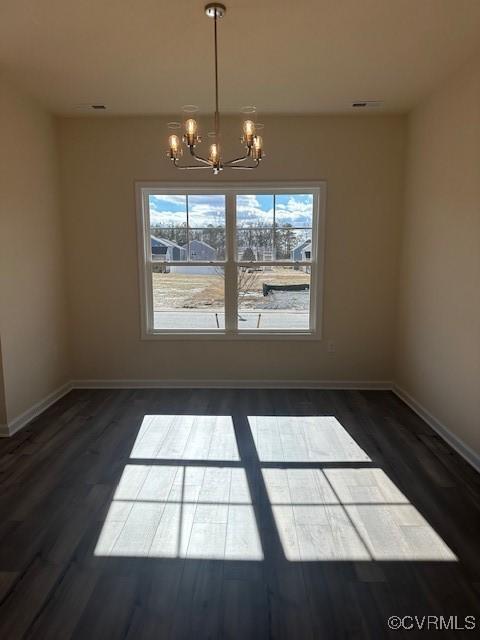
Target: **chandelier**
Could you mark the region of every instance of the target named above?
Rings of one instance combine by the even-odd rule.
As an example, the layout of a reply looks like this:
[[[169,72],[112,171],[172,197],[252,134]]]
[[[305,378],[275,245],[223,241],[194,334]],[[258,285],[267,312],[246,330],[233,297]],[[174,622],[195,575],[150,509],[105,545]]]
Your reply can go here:
[[[197,169],[210,169],[216,175],[225,168],[252,170],[258,167],[263,155],[263,141],[257,130],[263,125],[256,125],[252,118],[255,113],[255,107],[245,107],[244,112],[250,116],[243,123],[243,133],[241,140],[245,148],[244,154],[231,160],[223,161],[220,142],[220,121],[219,106],[218,71],[217,21],[225,15],[226,7],[218,3],[210,3],[205,6],[205,12],[208,17],[213,18],[214,26],[214,56],[215,78],[215,98],[214,131],[211,135],[214,141],[210,146],[208,158],[201,157],[196,151],[196,147],[201,141],[198,131],[198,123],[193,117],[188,117],[184,124],[184,133],[181,141],[178,135],[174,134],[169,136],[169,149],[168,156],[176,168],[184,170]],[[183,154],[182,142],[186,146],[191,157],[195,160],[197,164],[187,165],[182,165],[178,162]],[[192,116],[198,109],[192,105],[188,105],[183,109],[188,115]],[[169,123],[170,128],[181,128],[181,123]]]

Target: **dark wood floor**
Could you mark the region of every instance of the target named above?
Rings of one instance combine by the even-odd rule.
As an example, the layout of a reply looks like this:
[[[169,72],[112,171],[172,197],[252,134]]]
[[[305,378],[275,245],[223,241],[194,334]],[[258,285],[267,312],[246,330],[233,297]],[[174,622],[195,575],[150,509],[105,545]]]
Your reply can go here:
[[[388,616],[456,616],[460,627],[465,616],[476,616],[480,627],[480,477],[391,392],[284,390],[78,390],[70,393],[17,435],[0,443],[0,638],[118,639],[169,638],[352,638],[417,637],[415,632],[388,632]],[[437,637],[472,637],[472,632],[444,630]]]

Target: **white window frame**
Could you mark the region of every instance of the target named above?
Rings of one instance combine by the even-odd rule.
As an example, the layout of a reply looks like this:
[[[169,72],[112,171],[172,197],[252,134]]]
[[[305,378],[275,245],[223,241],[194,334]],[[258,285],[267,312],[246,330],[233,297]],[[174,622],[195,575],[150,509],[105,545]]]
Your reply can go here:
[[[323,304],[324,258],[325,250],[325,217],[327,186],[325,181],[312,183],[294,181],[278,183],[252,182],[224,183],[220,182],[214,184],[192,183],[135,182],[137,221],[141,335],[142,340],[182,339],[243,340],[267,339],[280,340],[321,340],[321,331]],[[175,266],[218,266],[225,269],[225,329],[197,330],[154,329],[152,273],[153,260],[151,254],[149,195],[226,195],[226,216],[225,225],[226,242],[225,251],[225,260],[213,261],[174,261]],[[237,260],[236,245],[236,195],[242,195],[283,194],[313,193],[312,245],[312,259],[308,261],[277,260],[252,262]],[[270,265],[286,266],[310,266],[310,313],[308,330],[238,329],[237,324],[237,267],[254,265],[259,266]]]

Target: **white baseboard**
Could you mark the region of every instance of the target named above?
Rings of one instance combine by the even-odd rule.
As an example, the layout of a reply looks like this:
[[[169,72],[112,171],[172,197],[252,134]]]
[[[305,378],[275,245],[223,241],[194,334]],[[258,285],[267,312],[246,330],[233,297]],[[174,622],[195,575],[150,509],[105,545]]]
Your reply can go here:
[[[346,390],[391,390],[421,418],[445,441],[480,473],[480,455],[453,433],[409,394],[404,390],[390,381],[330,381],[320,380],[316,381],[308,380],[140,380],[136,379],[124,380],[92,380],[74,380],[63,385],[35,404],[29,409],[6,424],[0,425],[0,437],[12,436],[71,390],[76,388],[83,389],[122,389],[151,388],[166,389],[173,388],[264,389],[317,389]]]
[[[71,382],[68,382],[55,390],[39,401],[27,410],[9,422],[5,425],[0,425],[0,437],[6,437],[11,436],[27,425],[30,422],[71,390],[72,386]]]
[[[32,420],[61,398],[72,389],[120,389],[153,388],[163,389],[176,388],[194,388],[255,389],[269,389],[274,388],[289,389],[325,389],[340,390],[344,389],[359,390],[388,390],[392,388],[392,383],[388,381],[323,381],[301,380],[157,380],[134,379],[118,380],[86,379],[70,381],[38,402],[29,409],[5,425],[0,425],[0,437],[9,437],[23,428]]]
[[[390,390],[393,382],[387,381],[329,381],[295,380],[177,380],[173,379],[159,380],[148,380],[129,379],[125,380],[72,380],[72,388],[89,389],[124,389],[147,388],[190,388],[194,389],[209,388],[244,389],[270,389],[274,388],[287,389],[326,389],[385,390]]]
[[[443,424],[438,420],[423,406],[417,401],[407,392],[394,384],[391,390],[435,431],[446,442],[473,467],[480,473],[480,455],[462,440],[454,434]]]

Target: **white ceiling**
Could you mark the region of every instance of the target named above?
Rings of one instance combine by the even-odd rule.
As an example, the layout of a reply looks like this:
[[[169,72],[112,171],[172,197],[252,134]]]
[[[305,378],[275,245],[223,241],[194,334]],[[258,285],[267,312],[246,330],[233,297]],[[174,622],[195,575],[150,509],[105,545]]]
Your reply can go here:
[[[227,3],[227,15],[219,24],[221,110],[235,112],[246,104],[256,104],[261,113],[314,113],[347,111],[354,100],[385,100],[385,111],[402,111],[409,108],[472,55],[480,44],[480,0],[232,0]],[[77,113],[76,104],[106,103],[110,114],[177,113],[181,105],[194,102],[204,111],[213,110],[212,23],[203,13],[204,2],[197,0],[2,0],[0,6],[0,68],[56,113]]]

